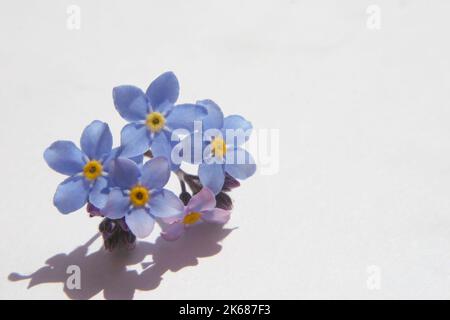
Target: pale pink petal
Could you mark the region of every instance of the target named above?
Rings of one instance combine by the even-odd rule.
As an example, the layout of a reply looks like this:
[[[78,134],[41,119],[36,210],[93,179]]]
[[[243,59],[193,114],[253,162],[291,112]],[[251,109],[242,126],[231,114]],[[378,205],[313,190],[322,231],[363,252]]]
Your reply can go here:
[[[202,214],[202,219],[207,222],[220,224],[224,224],[228,222],[230,218],[231,214],[231,212],[223,209],[217,208],[215,208],[215,209],[207,211]]]
[[[210,190],[208,188],[204,187],[202,190],[193,196],[190,200],[187,206],[187,212],[198,212],[215,209],[216,203],[216,202],[214,193]]]
[[[161,235],[165,240],[170,241],[174,241],[178,239],[182,236],[185,231],[185,227],[183,223],[181,222],[175,222],[167,227],[162,233],[161,231]]]
[[[172,224],[179,221],[183,220],[183,219],[186,214],[184,212],[180,214],[175,216],[169,217],[167,217],[161,218],[162,221],[167,224]]]

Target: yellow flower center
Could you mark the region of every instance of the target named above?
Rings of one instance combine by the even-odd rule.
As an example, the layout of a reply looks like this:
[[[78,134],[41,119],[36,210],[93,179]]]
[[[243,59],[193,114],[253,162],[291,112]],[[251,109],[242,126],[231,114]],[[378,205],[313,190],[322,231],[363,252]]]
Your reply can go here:
[[[213,139],[211,143],[211,149],[212,155],[221,158],[226,154],[227,150],[226,144],[224,140],[221,138],[217,137]]]
[[[131,189],[130,196],[130,200],[132,204],[136,207],[140,207],[145,206],[148,202],[150,198],[150,193],[147,188],[139,185]]]
[[[101,174],[102,176],[103,168],[103,167],[101,163],[95,160],[93,160],[89,162],[84,166],[83,173],[86,179],[90,180],[94,180],[98,178]]]
[[[154,132],[158,132],[163,129],[166,121],[165,117],[160,113],[158,112],[153,112],[148,115],[146,120],[146,124],[150,131]]]
[[[201,217],[201,213],[197,212],[192,212],[188,214],[183,218],[183,224],[187,225],[191,225],[199,221]]]

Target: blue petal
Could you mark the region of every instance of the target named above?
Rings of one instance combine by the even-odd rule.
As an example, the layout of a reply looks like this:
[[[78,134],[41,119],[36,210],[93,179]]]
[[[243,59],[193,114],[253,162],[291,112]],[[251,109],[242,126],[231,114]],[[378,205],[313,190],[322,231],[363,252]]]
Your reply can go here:
[[[113,143],[112,139],[112,135],[108,125],[106,123],[96,120],[86,127],[83,132],[81,138],[81,148],[86,155],[92,160],[93,159],[99,160],[104,156],[111,152]]]
[[[227,152],[226,156],[225,171],[229,174],[236,179],[244,180],[251,176],[255,173],[256,169],[256,165],[254,160],[250,153],[245,150],[241,148],[236,148],[235,150],[231,150]]]
[[[154,219],[150,215],[145,209],[134,209],[130,214],[126,215],[125,220],[126,224],[134,235],[138,238],[144,238],[150,235],[153,230],[154,226]]]
[[[116,147],[118,148],[114,148],[109,154],[108,157],[104,160],[103,165],[105,171],[109,171],[109,165],[111,161],[119,157],[123,157],[121,154],[123,150],[123,148],[121,147]],[[135,162],[139,165],[142,164],[144,157],[143,155],[141,155],[134,157],[130,157],[129,159]]]
[[[128,196],[123,195],[122,191],[118,189],[110,191],[106,205],[102,208],[101,213],[107,217],[111,219],[119,219],[123,217],[127,212],[130,206],[130,200]]]
[[[142,171],[142,175],[140,180],[142,185],[146,186],[149,190],[156,189],[162,189],[167,183],[170,177],[170,170],[169,161],[164,157],[155,157],[144,164]]]
[[[204,187],[209,188],[214,194],[218,194],[222,189],[224,182],[225,176],[224,169],[222,164],[212,164],[202,163],[199,167],[199,175],[200,181]]]
[[[175,75],[171,72],[167,72],[162,74],[151,83],[146,92],[146,94],[150,100],[151,106],[156,107],[163,103],[167,101],[171,103],[175,103],[178,98],[179,94],[179,85],[178,80]]]
[[[237,129],[250,130],[253,128],[251,122],[248,121],[243,117],[239,115],[231,115],[224,118],[223,130],[224,129],[231,129],[235,130]]]
[[[237,145],[241,145],[250,138],[251,133],[253,127],[251,123],[241,116],[237,115],[227,116],[224,120],[223,131],[227,141],[227,144],[235,144],[235,139],[237,139]]]
[[[223,127],[224,117],[223,113],[220,108],[216,103],[211,100],[200,100],[202,101],[197,101],[197,104],[202,106],[206,108],[207,112],[207,116],[206,117],[202,119],[203,127],[203,131],[214,128],[219,129]]]
[[[170,141],[167,136],[165,132],[161,132],[157,134],[156,134],[154,138],[151,146],[152,152],[155,157],[162,157],[166,158],[169,162],[171,166],[171,169],[174,170],[179,167],[180,163],[174,163],[172,157],[172,151],[174,146],[177,142],[178,141],[172,142]]]
[[[134,86],[128,85],[124,85],[113,88],[113,98],[116,109],[122,117],[128,121],[137,121],[146,119],[148,112],[148,103],[147,98],[141,89]]]
[[[121,156],[129,158],[143,155],[149,149],[151,142],[150,134],[149,134],[148,129],[144,124],[130,123],[123,128],[121,132],[121,145],[122,147]]]
[[[62,183],[58,187],[54,197],[54,204],[61,213],[66,214],[73,212],[83,207],[87,202],[89,190],[89,182],[81,176],[75,176],[67,179]]]
[[[118,158],[110,162],[110,179],[113,186],[117,186],[123,188],[130,189],[138,183],[140,175],[140,171],[138,165],[133,161],[129,159],[125,158]]]
[[[142,165],[144,159],[144,155],[142,154],[142,155],[135,156],[133,157],[128,158],[136,163],[136,164],[141,165]]]
[[[119,147],[115,148],[110,152],[108,156],[103,162],[103,170],[107,172],[109,172],[109,169],[111,162],[112,161],[119,157],[122,151],[122,147]]]
[[[62,174],[69,175],[73,175],[82,172],[85,165],[84,155],[78,147],[76,147],[74,143],[69,141],[57,141],[50,146],[44,153],[44,158],[48,165],[54,170]]]
[[[98,177],[100,178],[97,178],[90,192],[89,197],[89,202],[99,209],[103,208],[106,204],[108,199],[109,192],[109,188],[108,181],[107,179],[103,177]]]
[[[151,194],[150,203],[149,201],[150,210],[150,214],[156,217],[163,218],[167,218],[179,215],[184,212],[184,206],[179,197],[172,192],[163,188],[162,190]]]
[[[166,101],[167,102],[164,102],[159,105],[154,107],[153,110],[154,111],[158,112],[166,116],[173,110],[174,106],[174,104],[170,102]]]
[[[194,129],[194,121],[199,121],[201,127],[201,120],[207,115],[207,111],[205,107],[199,105],[193,104],[181,104],[176,106],[175,106],[167,118],[167,126],[173,130],[183,128],[181,129],[186,129],[192,132]]]
[[[189,163],[196,164],[200,164],[203,160],[203,151],[206,146],[203,138],[203,134],[200,132],[194,132],[187,136],[180,142],[182,151],[182,160]]]

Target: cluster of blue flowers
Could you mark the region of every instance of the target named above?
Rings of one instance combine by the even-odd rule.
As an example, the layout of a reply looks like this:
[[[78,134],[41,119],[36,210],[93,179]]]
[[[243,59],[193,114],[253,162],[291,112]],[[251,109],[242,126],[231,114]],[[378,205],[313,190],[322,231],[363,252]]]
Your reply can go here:
[[[240,185],[238,181],[254,175],[256,166],[252,156],[241,147],[248,139],[252,129],[252,124],[239,115],[224,116],[219,106],[209,99],[194,103],[176,104],[179,94],[179,83],[173,72],[166,72],[153,81],[145,92],[135,86],[127,85],[119,86],[113,89],[113,97],[115,108],[128,123],[121,131],[120,147],[113,148],[113,139],[108,124],[95,120],[85,128],[81,136],[80,149],[72,141],[56,141],[44,153],[45,160],[52,169],[69,177],[59,185],[54,197],[54,204],[61,213],[66,214],[76,211],[87,205],[87,209],[91,216],[105,217],[100,226],[107,247],[111,249],[121,242],[132,244],[136,238],[145,238],[152,232],[155,222],[161,225],[163,237],[168,240],[176,240],[190,227],[203,221],[223,224],[229,220],[232,203],[227,192]],[[181,192],[179,196],[165,188],[173,171],[180,180]],[[189,174],[181,169],[182,161],[198,165],[198,175]],[[146,155],[151,159],[144,162]],[[191,193],[187,191],[186,185],[190,188]]]

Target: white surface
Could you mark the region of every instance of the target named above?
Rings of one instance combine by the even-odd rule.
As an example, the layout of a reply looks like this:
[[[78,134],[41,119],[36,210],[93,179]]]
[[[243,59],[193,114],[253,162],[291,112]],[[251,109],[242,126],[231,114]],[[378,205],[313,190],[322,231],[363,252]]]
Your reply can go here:
[[[1,2],[0,25],[1,176],[0,197],[0,298],[66,298],[61,281],[66,275],[60,272],[67,262],[78,264],[91,283],[81,292],[69,293],[69,298],[104,297],[102,290],[107,285],[106,297],[131,297],[134,283],[146,290],[137,290],[133,297],[149,299],[170,298],[450,298],[450,90],[449,1],[297,1],[293,0],[203,1],[22,1]],[[52,205],[53,192],[63,177],[48,169],[41,154],[56,139],[78,140],[82,129],[94,118],[109,122],[117,142],[123,121],[112,106],[111,87],[128,83],[145,88],[151,80],[165,70],[173,70],[181,80],[181,102],[212,98],[229,114],[239,113],[251,120],[256,128],[280,128],[279,173],[271,176],[258,174],[233,193],[235,208],[229,228],[238,227],[217,245],[223,234],[205,231],[204,239],[192,234],[181,247],[162,248],[143,243],[130,259],[101,252],[86,258],[73,252],[70,259],[53,258],[60,267],[45,271],[40,279],[46,283],[27,289],[28,281],[10,282],[7,276],[12,272],[29,274],[44,266],[47,259],[61,253],[69,253],[95,235],[99,219],[89,219],[83,211],[63,217]],[[81,9],[81,31],[66,29],[67,5],[76,3]],[[382,29],[374,32],[366,27],[368,5],[377,4],[381,9]],[[152,262],[152,252],[159,261],[159,270],[140,278],[123,266],[142,272],[141,260]],[[381,286],[378,291],[367,288],[369,265],[381,269]],[[102,246],[99,239],[89,248],[92,253]]]

